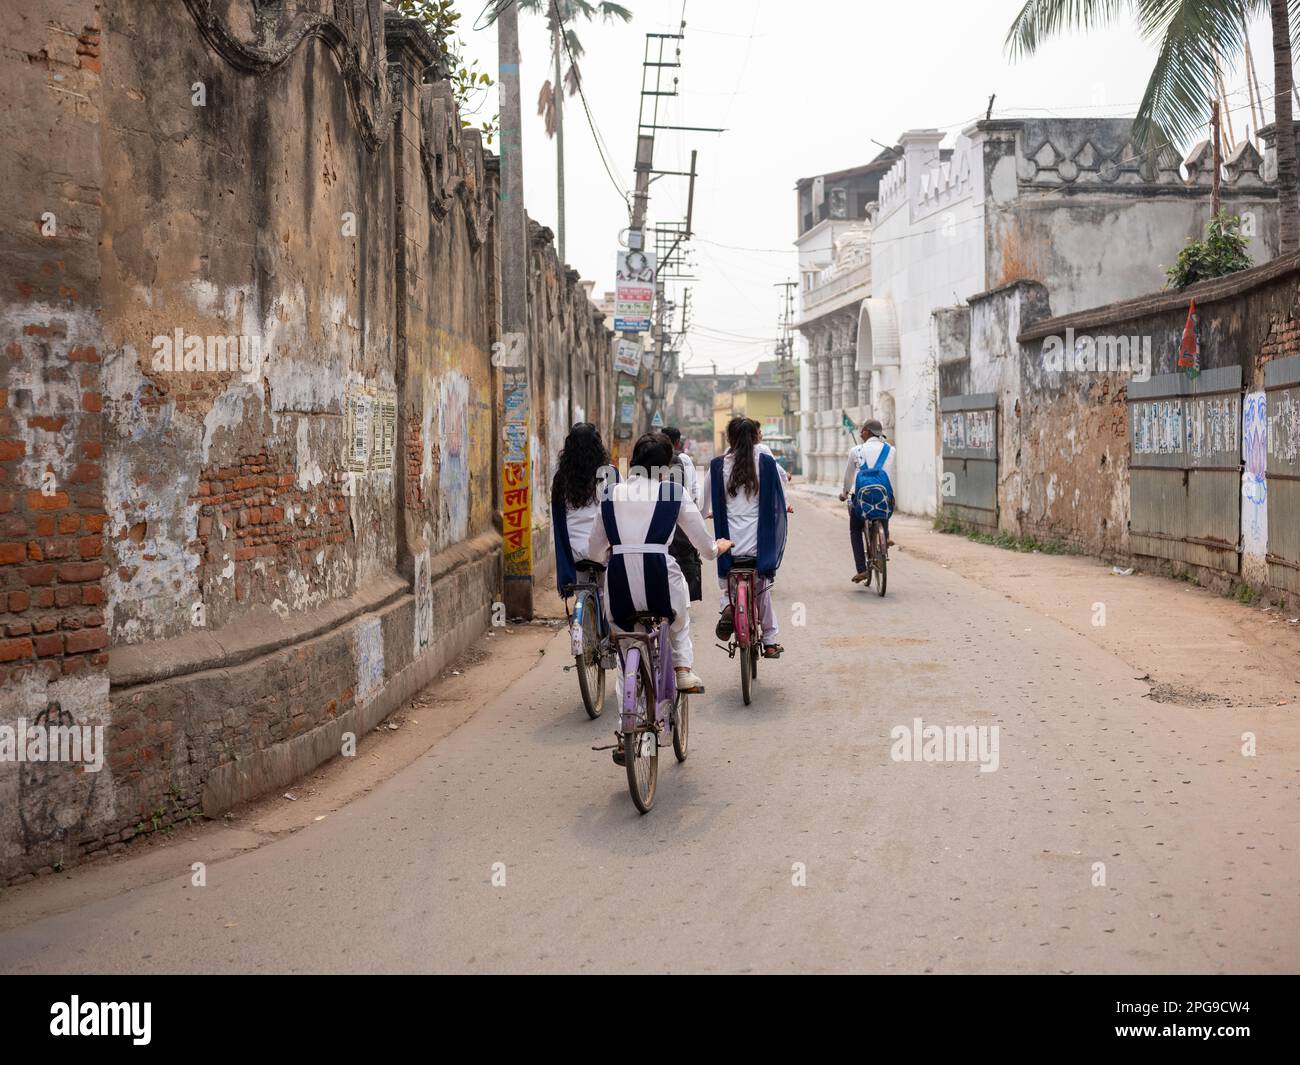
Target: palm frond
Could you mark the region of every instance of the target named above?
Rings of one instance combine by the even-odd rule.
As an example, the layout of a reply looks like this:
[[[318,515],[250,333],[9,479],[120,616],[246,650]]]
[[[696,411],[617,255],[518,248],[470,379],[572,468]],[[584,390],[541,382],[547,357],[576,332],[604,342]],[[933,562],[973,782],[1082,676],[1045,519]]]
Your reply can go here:
[[[631,21],[633,15],[632,11],[615,3],[603,2],[599,4],[600,13],[603,19],[611,22],[617,19],[627,22]]]
[[[1027,0],[1013,23],[1004,42],[1004,48],[1013,60],[1033,54],[1047,39],[1072,29],[1087,30],[1109,24],[1126,8],[1131,6],[1136,0]]]
[[[1216,65],[1227,73],[1244,55],[1245,31],[1243,21],[1246,0],[1137,0],[1137,18],[1141,34],[1150,41],[1159,40],[1157,57],[1134,122],[1133,141],[1144,148],[1158,148],[1166,140],[1174,144],[1186,144],[1201,134],[1209,115],[1211,101],[1216,95],[1215,75]]]

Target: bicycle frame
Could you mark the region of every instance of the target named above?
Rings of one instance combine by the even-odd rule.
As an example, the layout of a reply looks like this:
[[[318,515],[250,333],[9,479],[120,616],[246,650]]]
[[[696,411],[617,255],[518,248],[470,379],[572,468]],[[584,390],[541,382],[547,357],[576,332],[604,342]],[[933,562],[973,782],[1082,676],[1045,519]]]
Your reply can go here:
[[[596,626],[598,637],[602,644],[606,643],[609,635],[599,583],[595,581],[580,581],[570,589],[574,598],[572,611],[569,606],[569,597],[565,597],[566,618],[569,622],[571,641],[571,653],[574,658],[582,657],[587,650],[584,645],[583,625],[585,612],[590,609],[594,609],[596,613]]]
[[[753,647],[761,643],[761,627],[756,574],[753,569],[732,569],[728,575],[728,592],[733,612],[733,638],[737,647]]]
[[[637,712],[637,694],[643,683],[643,668],[648,671],[654,692],[647,692],[647,702],[653,696],[653,724],[656,730],[663,731],[671,728],[671,712],[676,696],[676,679],[667,622],[662,622],[655,631],[648,634],[636,633],[620,633],[618,639],[623,666],[623,701],[621,709],[621,729],[624,733],[647,730],[647,721]]]

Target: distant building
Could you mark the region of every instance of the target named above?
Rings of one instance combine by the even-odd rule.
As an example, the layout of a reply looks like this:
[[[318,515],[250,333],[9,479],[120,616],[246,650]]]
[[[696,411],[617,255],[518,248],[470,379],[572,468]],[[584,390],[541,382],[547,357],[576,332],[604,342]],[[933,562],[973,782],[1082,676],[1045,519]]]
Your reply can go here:
[[[799,330],[804,342],[801,405],[805,415],[805,463],[810,480],[837,482],[850,441],[841,421],[877,417],[898,449],[900,510],[932,515],[938,502],[938,364],[970,343],[969,298],[1018,280],[1038,281],[1050,295],[1052,313],[1061,314],[1157,290],[1186,239],[1201,235],[1209,214],[1210,173],[1203,145],[1183,160],[1170,150],[1156,157],[1133,148],[1128,119],[996,119],[978,122],[959,133],[949,148],[938,130],[911,130],[899,137],[899,149],[882,153],[866,166],[802,180],[797,187],[799,227],[797,245],[801,277]],[[1276,191],[1261,176],[1261,157],[1245,141],[1223,161],[1224,210],[1250,217],[1251,253],[1257,263],[1274,257],[1277,245]],[[1019,326],[1007,324],[1013,340]]]

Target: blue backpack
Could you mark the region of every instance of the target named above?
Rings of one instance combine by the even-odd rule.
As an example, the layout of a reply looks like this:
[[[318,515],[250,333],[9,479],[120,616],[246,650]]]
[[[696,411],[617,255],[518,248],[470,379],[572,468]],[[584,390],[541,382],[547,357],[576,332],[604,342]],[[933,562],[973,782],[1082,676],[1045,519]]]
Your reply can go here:
[[[883,467],[892,449],[886,442],[873,466],[868,466],[865,462],[861,463],[857,471],[852,499],[858,515],[864,521],[888,519],[892,515],[894,494],[890,480]]]

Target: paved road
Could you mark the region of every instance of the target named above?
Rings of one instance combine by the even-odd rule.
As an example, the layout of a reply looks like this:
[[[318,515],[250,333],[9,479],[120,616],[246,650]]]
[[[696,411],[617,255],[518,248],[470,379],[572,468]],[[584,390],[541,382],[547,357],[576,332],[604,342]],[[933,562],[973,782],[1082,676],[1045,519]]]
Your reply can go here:
[[[740,705],[737,669],[699,628],[700,670],[710,693],[693,701],[692,757],[681,767],[665,752],[656,809],[640,818],[609,755],[588,750],[611,734],[611,721],[589,722],[577,704],[574,677],[562,672],[563,636],[524,679],[392,780],[317,824],[273,844],[208,867],[208,887],[192,889],[185,874],[0,935],[0,971],[829,971],[1294,971],[1300,967],[1300,916],[1294,764],[1240,756],[1240,723],[1232,715],[1152,702],[1130,667],[1081,636],[935,563],[897,552],[885,600],[847,583],[842,516],[815,504],[800,507],[777,592],[787,658],[762,665],[753,707]],[[890,730],[917,717],[930,724],[999,726],[999,768],[983,773],[975,763],[892,761]],[[505,886],[492,886],[493,863],[505,863]]]

